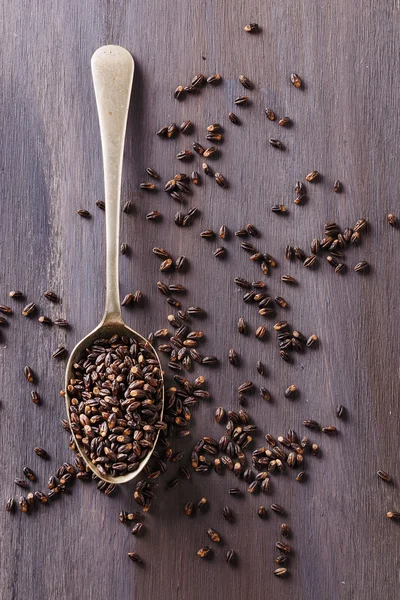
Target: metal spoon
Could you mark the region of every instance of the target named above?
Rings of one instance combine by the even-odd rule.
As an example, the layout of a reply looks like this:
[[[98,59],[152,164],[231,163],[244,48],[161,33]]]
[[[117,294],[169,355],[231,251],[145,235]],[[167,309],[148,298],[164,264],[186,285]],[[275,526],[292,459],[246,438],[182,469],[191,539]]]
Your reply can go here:
[[[134,69],[134,62],[130,53],[122,47],[111,45],[99,48],[92,56],[91,65],[100,126],[103,160],[105,192],[106,244],[106,299],[104,316],[99,325],[76,345],[70,355],[65,374],[66,406],[69,420],[71,399],[68,393],[68,384],[73,375],[73,365],[83,356],[86,349],[91,346],[94,340],[101,337],[106,338],[116,334],[132,337],[147,345],[154,353],[155,357],[159,360],[154,348],[138,333],[127,326],[122,318],[120,306],[118,265],[119,261],[119,228],[121,177],[126,127]],[[143,469],[149,460],[158,439],[158,433],[153,448],[141,462],[135,471],[117,477],[101,474],[95,465],[85,453],[79,441],[72,432],[76,446],[85,462],[99,478],[111,483],[121,484],[135,478]],[[163,388],[162,405],[162,413],[164,408],[164,390]]]

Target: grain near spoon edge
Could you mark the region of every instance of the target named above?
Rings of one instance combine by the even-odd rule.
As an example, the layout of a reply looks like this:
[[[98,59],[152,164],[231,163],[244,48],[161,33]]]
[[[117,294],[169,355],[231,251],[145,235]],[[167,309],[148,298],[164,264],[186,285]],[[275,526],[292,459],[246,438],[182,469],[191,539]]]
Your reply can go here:
[[[86,349],[91,346],[94,340],[100,337],[110,337],[115,334],[124,335],[135,338],[146,345],[154,354],[155,358],[160,362],[155,350],[145,338],[125,324],[121,313],[119,293],[119,233],[121,178],[126,127],[134,70],[134,62],[130,52],[119,46],[109,45],[100,48],[93,54],[91,62],[93,80],[100,126],[104,173],[106,233],[106,299],[104,316],[99,325],[76,345],[70,355],[65,374],[65,390],[66,406],[70,425],[70,409],[71,399],[68,392],[68,385],[73,373],[73,365],[83,356]],[[100,473],[96,466],[85,453],[80,442],[70,428],[78,451],[87,465],[99,478],[110,483],[119,484],[132,480],[143,470],[151,457],[158,439],[158,431],[153,447],[135,471],[116,477]],[[164,406],[164,389],[162,377],[162,369],[160,364],[162,391],[162,406],[160,418],[162,418]]]

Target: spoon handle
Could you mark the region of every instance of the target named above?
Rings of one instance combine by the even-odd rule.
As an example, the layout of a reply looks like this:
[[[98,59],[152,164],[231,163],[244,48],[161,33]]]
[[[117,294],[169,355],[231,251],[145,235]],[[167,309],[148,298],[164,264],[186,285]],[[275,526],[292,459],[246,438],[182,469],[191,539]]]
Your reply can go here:
[[[119,235],[121,180],[125,135],[134,70],[134,62],[130,52],[119,46],[109,45],[98,48],[91,58],[92,73],[100,126],[103,160],[105,195],[106,239],[106,303],[103,323],[111,319],[122,321],[119,294]]]

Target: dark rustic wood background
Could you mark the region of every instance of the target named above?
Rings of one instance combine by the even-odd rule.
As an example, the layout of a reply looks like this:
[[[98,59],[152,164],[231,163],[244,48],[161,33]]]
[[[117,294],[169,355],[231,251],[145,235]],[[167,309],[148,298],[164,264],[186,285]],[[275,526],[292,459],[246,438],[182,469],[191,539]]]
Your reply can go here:
[[[175,444],[189,455],[194,440],[204,434],[220,435],[222,430],[213,420],[214,407],[238,408],[235,386],[249,378],[270,390],[275,400],[270,406],[254,394],[247,409],[262,431],[279,435],[291,427],[304,436],[304,417],[339,426],[337,437],[314,436],[324,450],[320,459],[309,460],[309,481],[301,486],[288,476],[274,477],[273,495],[236,500],[226,494],[235,477],[199,476],[166,493],[161,485],[153,511],[146,518],[147,533],[140,541],[118,522],[119,509],[135,509],[129,484],[114,498],[103,497],[93,485],[75,484],[72,495],[29,515],[0,513],[0,597],[5,600],[70,598],[92,600],[118,598],[181,600],[295,597],[300,600],[399,598],[400,528],[385,518],[386,510],[400,510],[398,387],[400,341],[398,320],[399,232],[388,227],[386,213],[399,211],[399,2],[311,2],[240,0],[234,3],[205,0],[166,2],[151,0],[45,2],[14,0],[1,8],[1,264],[1,302],[12,303],[15,313],[1,329],[0,461],[2,501],[21,494],[12,481],[26,464],[37,471],[43,488],[50,473],[71,456],[59,420],[64,417],[64,401],[58,396],[66,363],[52,361],[51,352],[61,343],[70,348],[101,319],[104,301],[104,214],[94,206],[103,193],[99,130],[90,70],[90,55],[101,45],[113,43],[127,47],[135,57],[136,68],[125,155],[123,197],[135,201],[135,214],[122,217],[121,239],[131,246],[131,255],[121,258],[121,294],[141,288],[146,298],[145,308],[125,312],[128,323],[145,334],[164,325],[170,310],[156,288],[159,260],[150,252],[154,244],[189,258],[190,271],[170,278],[189,287],[183,304],[204,306],[209,316],[201,325],[207,337],[204,348],[220,357],[220,369],[194,369],[208,377],[212,400],[195,411],[193,436]],[[306,334],[317,332],[321,341],[319,349],[299,356],[291,366],[279,360],[272,331],[265,342],[237,334],[236,321],[242,315],[254,330],[262,321],[254,307],[244,304],[232,280],[235,275],[258,279],[260,273],[233,237],[225,243],[228,258],[220,262],[211,255],[218,242],[200,239],[200,230],[227,225],[231,232],[249,223],[255,223],[262,233],[257,245],[277,257],[280,266],[267,281],[272,295],[283,294],[290,304],[289,321]],[[163,193],[137,192],[148,165],[160,172],[163,182],[183,167],[174,156],[196,139],[204,143],[208,123],[220,122],[227,128],[218,167],[230,182],[228,191],[205,179],[187,206],[198,206],[202,214],[190,229],[178,229],[172,221],[178,206]],[[328,219],[350,226],[361,216],[371,223],[361,245],[347,252],[348,273],[338,277],[324,260],[315,272],[283,260],[284,245],[293,242],[306,249]],[[288,507],[294,553],[287,581],[272,576],[280,520],[275,514],[261,522],[255,509],[274,500]],[[70,331],[48,328],[20,315],[22,303],[8,299],[8,291],[17,287],[38,303],[41,314],[69,319]],[[199,72],[223,74],[223,84],[179,103],[172,98],[173,90]],[[250,107],[235,110],[243,124],[235,128],[226,118],[236,96],[244,92],[236,79],[243,72],[254,82]],[[309,202],[300,208],[292,203],[294,182],[314,168],[324,174],[321,184],[309,186]],[[195,122],[195,135],[164,142],[154,134],[161,125],[186,119]],[[220,530],[224,542],[211,561],[200,561],[195,551],[208,541],[205,530],[210,526]],[[181,515],[184,502],[208,497],[211,510],[191,520]],[[43,404],[35,407],[29,396],[32,387],[22,377],[25,363],[34,369]],[[267,120],[263,112],[266,105],[294,120],[288,131]],[[226,360],[229,347],[236,347],[242,357],[241,368],[233,369]],[[371,261],[371,274],[361,277],[351,270],[360,259]],[[222,505],[229,504],[238,517],[235,526],[221,520]],[[240,555],[237,569],[227,567],[223,555],[231,547]],[[52,462],[44,464],[32,451],[35,444],[48,448]],[[285,202],[291,213],[284,219],[271,213],[271,204]],[[288,271],[300,280],[298,288],[287,288],[278,277]],[[296,402],[284,399],[283,390],[293,382],[301,392]],[[288,80],[292,70],[304,77],[305,89],[298,92]],[[127,552],[135,548],[146,561],[143,569],[129,562]],[[258,21],[263,31],[254,37],[243,33],[244,24]],[[62,303],[53,306],[42,297],[44,289],[58,292]],[[280,137],[288,149],[281,153],[268,146],[268,137]],[[377,468],[391,472],[395,483],[389,486],[376,478]],[[155,208],[164,215],[161,225],[144,220],[145,215]],[[339,422],[334,415],[338,401],[347,406],[347,419]],[[259,358],[269,367],[264,380],[254,368]],[[342,195],[332,193],[332,182],[338,178],[345,184]],[[82,207],[92,211],[92,220],[80,219],[75,212]]]

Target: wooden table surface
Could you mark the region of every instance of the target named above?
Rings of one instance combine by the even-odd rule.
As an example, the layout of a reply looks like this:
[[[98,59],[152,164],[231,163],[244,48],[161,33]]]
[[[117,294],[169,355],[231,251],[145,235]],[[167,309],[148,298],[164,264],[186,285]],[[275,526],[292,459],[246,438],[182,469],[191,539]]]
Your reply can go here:
[[[192,321],[207,337],[200,351],[220,358],[219,368],[196,367],[191,377],[205,374],[212,397],[193,412],[192,436],[172,442],[188,459],[195,440],[204,435],[221,436],[224,428],[213,421],[216,406],[238,410],[237,385],[249,379],[270,389],[274,401],[268,404],[256,393],[249,397],[246,409],[260,429],[255,443],[262,446],[264,433],[284,434],[290,426],[304,436],[303,418],[338,426],[337,436],[310,435],[322,448],[321,458],[306,458],[308,482],[298,485],[292,472],[273,477],[271,495],[229,497],[230,486],[247,487],[230,473],[223,477],[198,475],[167,492],[163,488],[179,467],[171,465],[161,482],[141,540],[118,522],[119,510],[135,510],[131,483],[110,499],[99,493],[94,484],[74,484],[72,495],[28,515],[0,513],[0,597],[5,600],[69,598],[91,600],[118,598],[185,600],[294,597],[298,600],[377,599],[397,600],[399,592],[400,528],[386,517],[387,510],[400,510],[398,387],[400,339],[398,322],[399,231],[388,226],[386,214],[399,212],[399,2],[311,2],[240,0],[233,3],[205,0],[166,2],[147,0],[45,2],[16,0],[1,6],[1,221],[0,301],[13,306],[14,314],[1,329],[0,475],[3,500],[21,495],[13,481],[27,464],[39,475],[38,487],[46,488],[47,479],[63,461],[73,459],[59,420],[65,416],[63,399],[59,396],[66,361],[51,360],[52,350],[63,344],[69,349],[99,322],[104,305],[104,215],[94,204],[104,195],[98,124],[89,61],[96,47],[114,42],[131,50],[136,67],[123,174],[123,200],[132,199],[136,212],[122,217],[121,240],[130,246],[130,255],[120,257],[121,294],[141,289],[145,297],[144,308],[123,311],[129,324],[145,334],[163,326],[172,310],[155,288],[157,279],[183,283],[189,289],[182,305],[200,305],[208,311],[205,321]],[[258,265],[249,261],[237,238],[202,240],[199,232],[225,224],[231,232],[253,222],[262,234],[253,243],[276,258],[279,266],[265,279],[271,296],[284,295],[291,307],[276,313],[306,334],[317,333],[321,344],[288,364],[279,359],[271,320],[259,316],[256,307],[244,303],[232,277],[263,278]],[[186,167],[174,155],[196,140],[205,143],[205,127],[218,121],[226,128],[220,159],[209,163],[227,177],[229,189],[221,189],[209,178],[195,191],[184,210],[197,205],[201,214],[190,228],[178,228],[172,220],[179,206],[163,192],[138,192],[147,165],[156,169],[164,182],[177,172],[201,166],[198,157]],[[335,219],[343,229],[362,217],[370,223],[360,245],[346,251],[347,274],[337,276],[322,256],[318,269],[310,270],[284,259],[285,244],[297,244],[308,252],[311,238],[323,236],[324,223]],[[281,580],[272,575],[281,519],[269,510],[272,501],[285,505],[293,532],[289,579]],[[222,73],[223,83],[179,102],[173,99],[173,90],[199,73]],[[152,246],[164,246],[173,256],[186,255],[191,266],[186,274],[160,275]],[[237,80],[244,73],[254,82],[250,107],[234,107],[243,124],[237,128],[227,120],[235,97],[244,92]],[[27,301],[37,301],[39,314],[69,319],[71,330],[44,326],[20,314]],[[196,133],[167,141],[154,135],[161,125],[192,119]],[[309,200],[304,206],[294,206],[294,183],[315,168],[322,173],[321,182],[307,185]],[[209,562],[198,558],[195,551],[208,542],[206,528],[219,529],[224,541]],[[191,519],[183,515],[183,503],[208,497],[210,511]],[[263,111],[267,105],[294,122],[289,130],[267,120]],[[355,274],[352,267],[363,258],[372,264],[368,276]],[[247,338],[238,334],[235,323],[242,315],[252,329]],[[232,547],[240,557],[236,569],[225,564],[224,555]],[[227,349],[236,348],[241,357],[240,368],[228,365]],[[23,366],[30,365],[38,377],[34,388],[23,378]],[[256,340],[253,330],[264,321],[270,333],[264,342]],[[143,568],[130,562],[126,553],[134,548],[145,559]],[[225,503],[237,514],[232,526],[220,517]],[[42,297],[45,289],[57,291],[62,301],[55,306]],[[304,79],[304,90],[296,90],[288,79],[294,70]],[[45,446],[52,458],[43,462],[32,452],[35,445]],[[297,400],[286,400],[282,392],[292,383],[300,390]],[[279,280],[285,272],[297,277],[300,285],[290,288]],[[376,478],[377,468],[390,472],[394,481],[391,486]],[[273,214],[269,208],[282,202],[288,206],[288,217]],[[162,223],[147,221],[144,216],[153,209],[163,213]],[[258,21],[261,34],[246,35],[244,24]],[[286,151],[276,150],[267,144],[270,137],[282,139]],[[24,290],[26,302],[7,298],[11,289]],[[339,421],[334,414],[338,402],[347,408],[347,418]],[[218,244],[228,249],[225,261],[212,257]],[[269,518],[262,522],[256,514],[259,504],[267,505]],[[254,369],[258,359],[268,367],[264,379]],[[32,388],[42,396],[41,407],[30,402]],[[80,207],[93,213],[89,221],[75,215]],[[332,193],[335,179],[343,181],[343,194]]]

